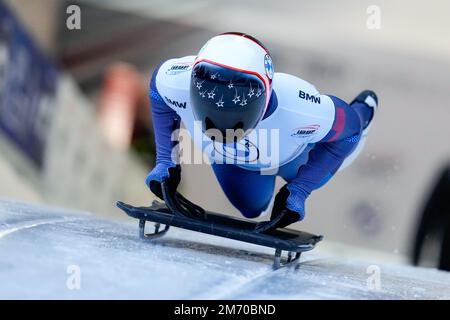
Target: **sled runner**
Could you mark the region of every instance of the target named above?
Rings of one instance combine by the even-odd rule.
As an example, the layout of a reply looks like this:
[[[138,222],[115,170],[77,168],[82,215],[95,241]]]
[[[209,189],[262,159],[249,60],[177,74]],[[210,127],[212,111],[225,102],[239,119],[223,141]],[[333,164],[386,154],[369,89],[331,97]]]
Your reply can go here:
[[[301,253],[307,251],[314,249],[317,242],[321,241],[323,237],[309,233],[285,228],[272,230],[261,233],[254,230],[257,224],[256,222],[241,219],[217,213],[206,211],[191,202],[178,193],[172,196],[168,196],[168,189],[162,182],[162,189],[166,205],[155,200],[150,207],[135,207],[120,201],[116,205],[128,215],[139,220],[139,234],[141,238],[148,239],[154,239],[165,235],[171,226],[241,241],[275,249],[274,268],[276,269],[282,266],[281,259],[282,251],[288,251],[287,259],[283,265],[289,263],[299,260]],[[154,232],[149,234],[145,233],[145,225],[147,221],[154,222]],[[164,224],[164,228],[160,227]]]

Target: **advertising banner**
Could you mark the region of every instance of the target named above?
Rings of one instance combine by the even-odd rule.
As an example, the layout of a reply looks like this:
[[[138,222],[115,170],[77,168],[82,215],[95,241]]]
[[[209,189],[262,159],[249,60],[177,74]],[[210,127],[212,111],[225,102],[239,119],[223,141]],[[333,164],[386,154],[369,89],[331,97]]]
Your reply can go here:
[[[55,105],[55,100],[58,71],[55,65],[37,48],[32,39],[23,28],[18,20],[6,6],[0,0],[0,133],[15,144],[38,168],[42,167],[47,135]]]

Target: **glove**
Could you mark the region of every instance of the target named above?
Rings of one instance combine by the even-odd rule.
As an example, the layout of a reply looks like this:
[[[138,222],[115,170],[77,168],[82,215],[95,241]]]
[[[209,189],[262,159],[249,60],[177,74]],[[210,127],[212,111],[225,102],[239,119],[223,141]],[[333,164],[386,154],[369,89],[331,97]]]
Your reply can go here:
[[[292,183],[285,185],[285,186],[289,193],[286,202],[286,208],[292,211],[298,213],[299,217],[297,221],[303,220],[305,215],[305,201],[307,197],[308,197],[310,193],[306,191],[302,188],[295,184]]]
[[[304,201],[302,197],[301,198],[302,193],[297,191],[295,187],[290,190],[290,186],[291,185],[287,184],[282,187],[278,193],[275,198],[270,221],[261,222],[257,224],[255,231],[259,232],[263,232],[276,229],[285,227],[291,224],[301,220],[304,218]],[[288,206],[290,202],[292,206]]]
[[[153,169],[147,176],[145,182],[146,184],[152,192],[154,194],[159,198],[164,200],[161,186],[161,182],[165,180],[168,185],[171,195],[174,195],[179,184],[181,179],[181,166],[173,163],[158,163]]]

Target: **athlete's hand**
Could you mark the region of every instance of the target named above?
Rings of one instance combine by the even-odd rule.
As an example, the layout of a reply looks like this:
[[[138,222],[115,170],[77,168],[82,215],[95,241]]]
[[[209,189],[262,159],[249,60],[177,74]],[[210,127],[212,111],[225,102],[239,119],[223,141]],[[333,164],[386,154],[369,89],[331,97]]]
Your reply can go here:
[[[176,190],[180,182],[181,178],[181,166],[173,163],[158,163],[148,175],[145,181],[146,184],[155,195],[161,199],[164,200],[162,191],[161,186],[161,182],[165,180],[167,184],[168,182],[169,189],[172,195],[176,193]]]
[[[279,221],[276,226],[279,228],[285,227],[291,224],[301,220],[304,218],[304,201],[303,197],[296,193],[296,189],[292,188],[292,185],[287,184],[282,187],[278,193],[275,198],[273,209],[272,208],[271,221],[279,217]]]
[[[282,228],[287,226],[298,221],[302,220],[304,216],[304,211],[297,207],[296,206],[297,210],[291,210],[288,206],[288,201],[292,196],[291,192],[288,188],[288,184],[284,185],[276,195],[270,221],[262,222],[258,224],[255,230],[259,232],[265,232],[263,231],[273,230],[277,228]],[[294,191],[294,197],[292,197],[295,201],[297,198]]]

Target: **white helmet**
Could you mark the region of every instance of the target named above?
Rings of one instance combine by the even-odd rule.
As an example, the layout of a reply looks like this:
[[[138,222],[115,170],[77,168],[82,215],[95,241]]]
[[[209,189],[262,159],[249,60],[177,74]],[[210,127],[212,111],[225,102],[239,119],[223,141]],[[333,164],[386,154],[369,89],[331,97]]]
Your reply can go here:
[[[190,96],[193,112],[196,119],[202,122],[202,129],[207,134],[207,129],[219,129],[225,138],[227,129],[240,130],[239,139],[249,133],[258,123],[262,118],[268,106],[272,90],[272,79],[274,71],[270,54],[266,48],[256,39],[246,34],[234,32],[230,32],[213,37],[200,50],[194,62],[190,86]]]

